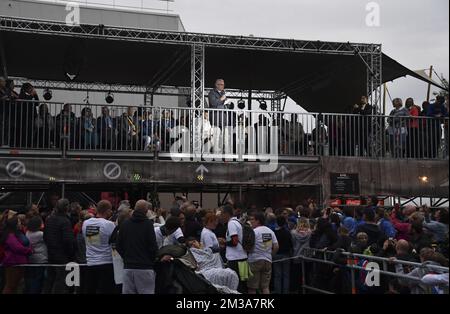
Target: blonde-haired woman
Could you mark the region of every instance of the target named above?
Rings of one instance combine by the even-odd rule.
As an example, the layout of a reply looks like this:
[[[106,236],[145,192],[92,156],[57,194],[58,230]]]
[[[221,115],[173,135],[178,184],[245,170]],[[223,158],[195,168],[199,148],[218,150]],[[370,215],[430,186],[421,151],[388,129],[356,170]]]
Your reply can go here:
[[[298,221],[295,229],[291,230],[292,241],[293,245],[293,256],[302,256],[306,253],[301,251],[305,248],[309,248],[309,243],[312,231],[310,226],[309,219],[301,216]],[[292,278],[294,278],[291,290],[299,292],[302,282],[301,259],[293,259],[292,272]]]

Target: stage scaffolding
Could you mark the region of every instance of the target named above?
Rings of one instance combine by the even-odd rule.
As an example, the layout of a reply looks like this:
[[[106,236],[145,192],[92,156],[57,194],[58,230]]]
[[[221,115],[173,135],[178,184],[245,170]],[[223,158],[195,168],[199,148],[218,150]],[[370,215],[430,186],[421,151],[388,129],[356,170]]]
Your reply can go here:
[[[306,40],[264,38],[258,37],[235,36],[186,32],[160,31],[132,28],[117,27],[102,25],[90,25],[86,24],[71,26],[61,22],[57,22],[0,16],[0,30],[13,32],[30,33],[95,39],[128,41],[190,46],[191,82],[190,87],[161,86],[153,79],[149,81],[149,86],[117,85],[110,85],[98,83],[31,81],[35,86],[59,89],[139,93],[144,95],[143,103],[147,105],[152,103],[153,95],[180,95],[188,97],[192,105],[197,108],[204,108],[206,92],[205,87],[205,60],[206,48],[222,48],[311,54],[359,56],[366,67],[367,73],[367,94],[374,109],[373,114],[381,114],[382,86],[382,48],[380,44],[371,44],[343,42],[329,42]],[[283,110],[282,100],[286,101],[286,95],[278,91],[228,90],[230,98],[241,99],[270,100],[271,110]],[[382,144],[377,139],[382,138],[378,135],[383,131],[383,126],[378,123],[379,119],[373,119],[371,148],[373,157],[381,156]],[[2,56],[5,74],[7,72],[7,61]]]

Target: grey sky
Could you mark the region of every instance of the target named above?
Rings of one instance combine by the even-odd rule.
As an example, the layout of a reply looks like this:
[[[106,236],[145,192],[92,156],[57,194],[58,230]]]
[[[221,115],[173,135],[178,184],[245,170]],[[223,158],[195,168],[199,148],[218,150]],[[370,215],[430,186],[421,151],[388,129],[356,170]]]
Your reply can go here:
[[[438,73],[443,73],[448,79],[449,69],[449,0],[401,0],[377,0],[380,6],[380,27],[367,27],[365,23],[366,13],[366,4],[371,1],[364,0],[209,0],[178,0],[170,6],[180,15],[188,31],[249,35],[287,38],[382,43],[384,52],[411,69],[424,69],[434,64]],[[426,96],[427,84],[412,78],[401,78],[388,86],[392,97],[414,97],[419,104]]]
[[[365,23],[367,13],[366,6],[371,1],[367,0],[175,0],[175,3],[170,3],[170,9],[179,14],[187,31],[213,33],[247,35],[252,34],[256,36],[334,41],[370,42],[382,44],[384,52],[411,69],[424,69],[434,65],[438,74],[443,73],[448,79],[449,73],[449,0],[375,0],[380,6],[380,27],[368,27]],[[401,78],[388,86],[392,97],[413,97],[419,105],[426,97],[427,84],[412,78]],[[123,5],[165,8],[166,4],[157,0],[88,0],[89,2],[110,3],[114,1],[116,5]]]

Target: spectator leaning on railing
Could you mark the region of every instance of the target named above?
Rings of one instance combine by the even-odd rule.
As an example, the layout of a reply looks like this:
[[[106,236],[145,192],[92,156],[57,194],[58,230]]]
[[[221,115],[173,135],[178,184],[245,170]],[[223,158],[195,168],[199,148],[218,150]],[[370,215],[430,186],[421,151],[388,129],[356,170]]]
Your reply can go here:
[[[437,96],[435,102],[430,104],[428,107],[427,114],[428,117],[434,118],[429,121],[428,129],[429,135],[428,141],[431,143],[430,148],[430,157],[435,158],[437,157],[440,149],[442,137],[442,131],[441,126],[444,122],[442,118],[448,117],[448,113],[447,109],[445,105],[445,96]]]
[[[48,104],[43,103],[39,105],[38,112],[34,121],[34,146],[38,148],[43,148],[48,149],[54,146],[55,142],[54,134],[55,130],[55,121],[49,112]]]
[[[408,130],[407,153],[407,157],[415,158],[419,158],[419,148],[421,144],[419,140],[419,126],[420,120],[416,119],[408,119]],[[405,106],[409,111],[410,117],[418,117],[420,113],[420,107],[416,106],[414,102],[413,98],[408,98],[405,102]]]
[[[17,128],[18,132],[16,132],[16,143],[19,147],[30,148],[33,140],[34,130],[33,131],[34,120],[37,114],[36,109],[39,105],[39,98],[36,91],[33,86],[29,83],[23,83],[19,96],[20,101],[16,105],[16,110],[15,114],[16,121],[15,128]]]
[[[403,101],[399,98],[395,98],[393,101],[393,106],[394,108],[391,112],[388,119],[389,126],[388,129],[388,133],[390,137],[390,152],[392,157],[399,158],[404,158],[405,154],[407,134],[407,120],[404,118],[410,116],[409,112],[403,105]]]

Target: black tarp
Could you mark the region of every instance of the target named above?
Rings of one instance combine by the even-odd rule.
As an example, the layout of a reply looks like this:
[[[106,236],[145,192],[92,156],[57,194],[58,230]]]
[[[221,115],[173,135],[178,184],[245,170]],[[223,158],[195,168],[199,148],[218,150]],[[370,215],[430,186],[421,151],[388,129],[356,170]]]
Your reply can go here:
[[[260,162],[246,162],[244,167],[240,162],[223,163],[219,162],[203,163],[209,171],[199,180],[198,162],[174,162],[170,161],[93,159],[23,158],[18,156],[8,158],[0,158],[0,186],[8,191],[29,186],[49,186],[63,182],[69,185],[97,186],[103,189],[131,185],[150,185],[154,184],[172,186],[168,191],[175,190],[182,186],[189,186],[204,189],[218,189],[221,185],[223,190],[227,190],[229,186],[239,186],[263,189],[265,186],[294,187],[321,187],[325,200],[331,197],[330,174],[335,173],[359,174],[359,195],[375,195],[412,197],[417,196],[443,198],[448,198],[448,160],[416,160],[370,159],[347,157],[323,157],[316,163],[280,163],[276,172],[260,172]],[[21,176],[10,177],[10,169],[16,169],[18,161],[24,164]],[[107,170],[114,161],[120,168],[117,178],[113,172]],[[284,177],[279,170],[283,166],[290,170]],[[289,194],[288,190],[281,193],[278,199]],[[423,176],[428,177],[428,182],[420,182]],[[261,202],[273,192],[267,191],[267,195],[261,198]],[[105,173],[113,174],[113,178],[107,177]],[[10,163],[17,163],[13,168]]]

